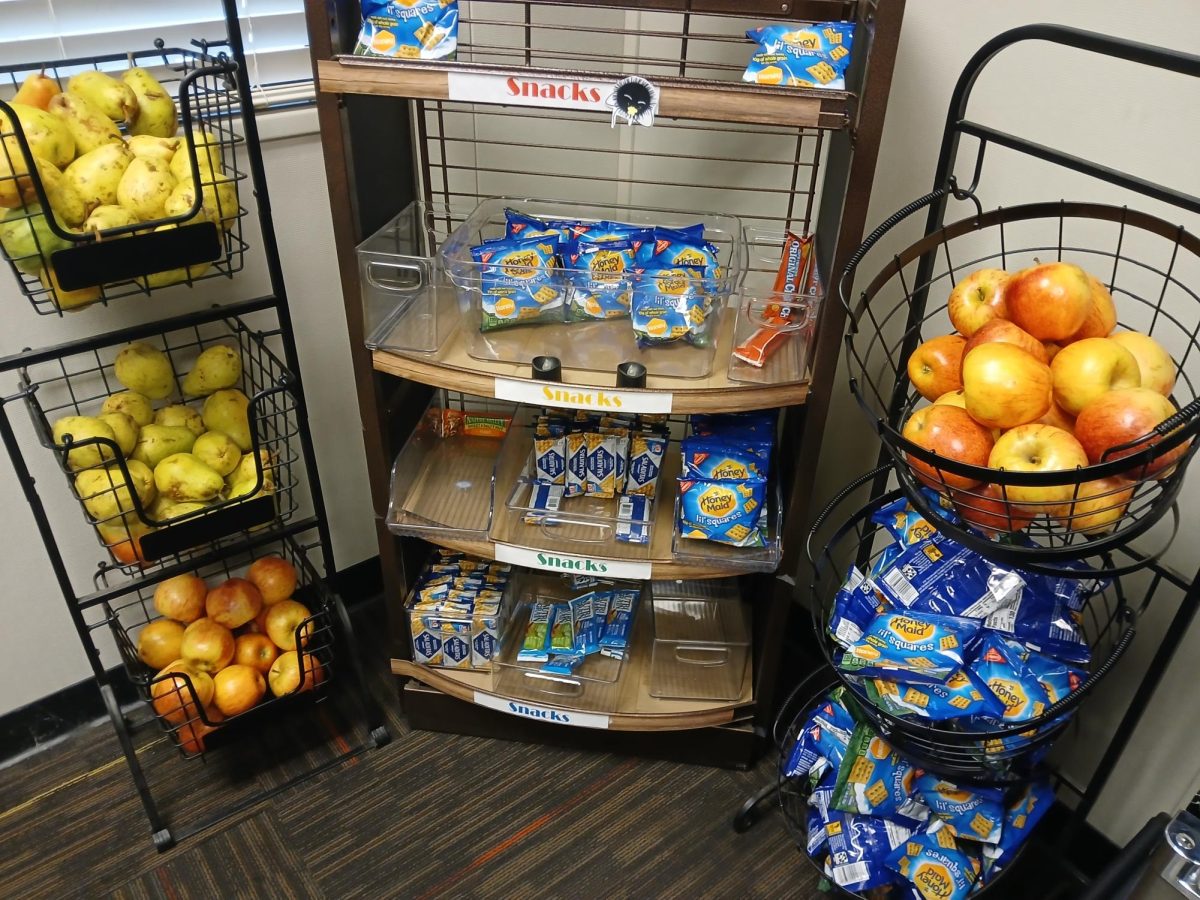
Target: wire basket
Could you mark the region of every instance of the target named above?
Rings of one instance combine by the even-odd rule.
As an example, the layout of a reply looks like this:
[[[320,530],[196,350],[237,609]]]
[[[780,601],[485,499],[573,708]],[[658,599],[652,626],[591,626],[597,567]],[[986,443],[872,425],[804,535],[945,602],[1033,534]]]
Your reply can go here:
[[[225,579],[243,577],[253,560],[272,555],[280,556],[295,567],[298,584],[293,597],[312,613],[292,629],[306,659],[297,669],[299,682],[293,691],[275,697],[269,687],[260,702],[247,711],[225,718],[210,700],[207,704],[200,702],[209,695],[208,685],[197,685],[187,672],[158,674],[139,659],[137,638],[144,627],[163,618],[152,603],[156,584],[144,584],[118,600],[102,604],[103,618],[89,626],[93,629],[109,628],[114,636],[125,673],[154,712],[154,718],[185,758],[198,758],[245,727],[263,727],[262,718],[282,706],[323,697],[334,674],[335,648],[334,601],[308,558],[310,549],[289,536],[222,559],[196,571],[212,588]],[[109,570],[102,567],[96,577],[97,588],[107,587]]]
[[[6,232],[19,238],[5,241],[3,251],[22,291],[38,314],[50,315],[124,297],[219,276],[231,277],[242,268],[247,244],[242,237],[241,219],[246,213],[239,200],[239,183],[246,178],[239,147],[245,140],[239,133],[238,67],[222,53],[213,57],[204,44],[198,50],[165,48],[160,40],[152,50],[48,62],[0,66],[0,91],[9,101],[23,80],[40,72],[65,89],[71,76],[92,69],[115,74],[132,64],[149,70],[178,103],[179,128],[177,153],[187,153],[181,170],[196,186],[190,208],[110,227],[112,220],[89,215],[98,202],[113,206],[114,197],[74,195],[77,202],[63,202],[62,185],[73,191],[71,178],[59,172],[71,159],[35,160],[34,150],[47,148],[35,138],[34,147],[8,102],[0,98],[0,206],[7,207],[3,222]],[[198,157],[195,130],[206,134]]]
[[[1049,566],[1123,545],[1152,527],[1174,503],[1197,445],[1193,439],[1200,430],[1200,296],[1190,284],[1200,284],[1200,239],[1164,220],[1126,208],[1075,202],[1056,202],[997,209],[951,223],[897,253],[864,287],[852,309],[843,284],[843,299],[852,315],[846,339],[852,391],[881,438],[907,496],[942,532],[992,558],[1027,566]],[[952,332],[946,297],[966,275],[984,267],[1015,271],[1036,262],[1070,261],[1090,272],[1112,292],[1120,326],[1149,335],[1172,355],[1177,371],[1170,399],[1177,411],[1149,431],[1114,440],[1090,437],[1091,464],[1049,471],[1019,471],[967,464],[938,454],[903,436],[902,429],[923,399],[906,374],[909,358],[923,341]],[[844,274],[850,275],[875,243],[902,219],[945,194],[942,190],[909,205],[878,228],[856,253]],[[1073,436],[1074,420],[1062,414],[1053,422]],[[943,508],[920,489],[930,485],[946,501]],[[1074,440],[1066,458],[1078,459],[1085,448]]]
[[[66,416],[98,416],[107,397],[126,388],[115,378],[114,361],[124,341],[103,338],[70,346],[62,355],[19,369],[20,386],[40,444],[55,453],[73,496],[115,563],[131,574],[180,558],[184,551],[274,522],[287,522],[298,508],[293,493],[298,481],[292,467],[300,457],[294,441],[299,433],[295,379],[266,342],[278,332],[255,331],[241,318],[209,313],[155,325],[134,335],[136,341],[164,352],[172,369],[171,393],[158,405],[185,406],[181,382],[202,350],[221,344],[238,352],[242,371],[236,387],[248,398],[247,417],[249,443],[236,468],[211,500],[172,509],[167,502],[157,503],[154,488],[139,489],[151,467],[139,459],[140,445],[129,455],[109,436],[74,437],[66,432],[55,438],[54,423]]]
[[[832,637],[828,628],[835,599],[851,563],[866,574],[895,539],[885,526],[870,520],[874,513],[903,495],[898,489],[887,493],[850,513],[834,518],[837,508],[876,473],[868,473],[842,491],[822,512],[809,535],[809,557],[814,569],[811,584],[813,622],[824,656],[861,709],[862,714],[882,736],[917,765],[957,784],[1005,784],[1026,779],[1082,702],[1110,672],[1134,640],[1137,614],[1128,602],[1118,577],[1106,586],[1098,581],[1084,588],[1086,600],[1075,622],[1090,648],[1091,672],[1066,696],[1048,706],[1041,715],[1010,725],[990,725],[971,718],[969,726],[896,715],[875,705],[865,689],[863,680],[838,669],[843,649]]]

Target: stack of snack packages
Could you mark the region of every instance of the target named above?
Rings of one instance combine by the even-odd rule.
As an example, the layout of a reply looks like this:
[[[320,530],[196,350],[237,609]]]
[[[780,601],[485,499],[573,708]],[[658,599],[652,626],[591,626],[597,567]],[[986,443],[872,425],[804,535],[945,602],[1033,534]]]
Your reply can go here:
[[[681,342],[707,347],[713,338],[709,318],[724,275],[716,246],[705,240],[703,224],[672,228],[603,221],[541,220],[510,209],[506,211],[506,236],[471,247],[472,258],[477,265],[482,302],[481,331],[486,332],[522,324],[601,321],[613,319],[630,319],[639,346],[646,347]]]
[[[985,733],[1037,718],[1076,689],[1084,681],[1091,654],[1081,629],[1082,612],[1088,599],[1105,586],[1095,579],[1056,577],[999,566],[938,532],[902,498],[878,510],[872,517],[893,539],[875,558],[868,574],[853,566],[834,600],[827,628],[841,650],[836,662],[876,707],[896,716],[919,718],[954,730]],[[1024,754],[1039,731],[1033,730],[980,742],[981,758],[1000,768],[1036,762],[1049,748],[1049,741]]]
[[[616,537],[621,542],[643,544],[649,541],[651,506],[668,440],[665,416],[597,416],[581,410],[572,415],[544,413],[533,420],[532,480],[525,518],[526,523],[553,525],[565,499],[584,496],[606,499],[619,498]]]
[[[849,22],[832,21],[823,23],[776,23],[749,29],[745,35],[758,45],[743,75],[743,81],[760,84],[845,90],[844,75],[850,64],[855,26]]]
[[[506,600],[511,572],[511,565],[471,557],[460,553],[439,549],[419,575],[408,604],[414,661],[425,665],[458,669],[490,669],[497,650],[507,608]]]
[[[640,600],[640,587],[632,584],[618,585],[588,577],[571,577],[571,583],[581,593],[565,602],[540,598],[530,605],[528,622],[517,656],[519,663],[540,663],[541,672],[570,676],[590,655],[599,654],[622,661],[628,651],[633,622]]]
[[[682,473],[678,480],[679,496],[679,532],[682,538],[712,541],[742,548],[761,548],[767,544],[767,518],[764,514],[771,454],[774,448],[777,410],[693,416],[690,421],[690,434],[682,440]]]
[[[1003,791],[999,788],[958,786],[911,765],[865,723],[856,719],[844,688],[837,688],[806,716],[794,744],[786,750],[783,775],[809,796],[806,824],[808,854],[821,866],[826,876],[845,890],[921,900],[961,900],[991,882],[1007,864],[1054,801],[1053,789],[1044,778]]]

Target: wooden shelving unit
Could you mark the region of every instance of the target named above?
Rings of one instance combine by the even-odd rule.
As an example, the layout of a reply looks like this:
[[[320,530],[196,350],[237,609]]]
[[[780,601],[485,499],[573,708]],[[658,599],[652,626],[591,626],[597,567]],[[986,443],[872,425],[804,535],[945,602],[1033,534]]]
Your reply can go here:
[[[904,3],[873,0],[800,0],[782,6],[762,0],[585,0],[563,3],[523,0],[463,1],[458,56],[454,61],[383,60],[349,56],[359,27],[357,3],[308,1],[307,12],[333,215],[394,639],[392,670],[400,680],[406,712],[415,727],[621,750],[724,765],[748,765],[759,750],[773,709],[785,634],[795,600],[793,580],[810,516],[808,506],[840,348],[843,314],[839,302],[824,302],[806,371],[773,371],[762,385],[731,381],[727,373],[734,317],[723,317],[713,371],[697,378],[650,377],[642,393],[668,396],[672,414],[785,407],[780,448],[784,558],[775,575],[742,576],[742,594],[753,610],[753,657],[738,701],[659,701],[647,693],[650,623],[644,615],[626,671],[604,709],[583,710],[603,717],[603,724],[580,728],[532,721],[507,703],[532,703],[508,678],[413,664],[402,603],[424,550],[410,538],[396,538],[386,527],[392,463],[424,411],[431,387],[506,400],[513,383],[530,382],[529,366],[471,357],[460,329],[434,352],[369,351],[354,248],[414,199],[470,207],[486,196],[550,197],[596,203],[596,191],[618,193],[628,205],[717,211],[770,230],[815,231],[821,272],[838,273],[862,238]],[[751,46],[742,36],[747,27],[780,19],[813,22],[850,18],[858,25],[846,91],[744,85],[739,76]],[[607,112],[472,101],[453,86],[464,77],[611,84],[631,73],[650,79],[662,90],[654,128],[610,131]],[[672,555],[672,504],[659,502],[649,551],[650,577],[684,579],[740,575],[716,550],[701,562],[682,563]],[[442,533],[438,545],[486,557],[503,557],[507,534],[491,520],[472,538]],[[564,387],[610,388],[615,376],[565,370]],[[435,499],[455,467],[423,469],[423,490]],[[530,354],[552,351],[538,346],[553,332],[530,329]],[[493,514],[511,486],[497,470]],[[485,519],[490,507],[479,498],[477,512]]]

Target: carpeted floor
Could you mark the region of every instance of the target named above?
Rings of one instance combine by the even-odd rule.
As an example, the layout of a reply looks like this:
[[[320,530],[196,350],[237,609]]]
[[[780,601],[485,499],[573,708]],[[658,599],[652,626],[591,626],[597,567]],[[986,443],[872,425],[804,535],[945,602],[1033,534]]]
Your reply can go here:
[[[369,750],[159,854],[155,850],[116,738],[107,720],[73,735],[63,743],[0,769],[0,896],[15,897],[133,897],[142,898],[309,897],[350,898],[625,897],[818,898],[813,873],[788,839],[776,810],[745,835],[733,834],[728,822],[742,801],[770,775],[769,760],[756,772],[741,773],[465,737],[408,732],[393,701],[388,704],[393,743],[379,750]],[[281,780],[355,738],[328,702],[317,707],[304,736],[284,728],[264,735],[253,753],[232,747],[203,761],[183,761],[151,727],[134,734],[139,757],[172,823],[185,823]]]

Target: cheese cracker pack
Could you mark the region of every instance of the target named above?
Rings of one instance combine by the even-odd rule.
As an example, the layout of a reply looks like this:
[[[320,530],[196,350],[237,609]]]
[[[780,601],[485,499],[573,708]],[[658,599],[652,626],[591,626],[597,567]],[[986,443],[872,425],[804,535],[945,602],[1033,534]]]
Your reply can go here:
[[[855,728],[838,771],[832,805],[841,811],[887,818],[905,824],[918,825],[929,818],[929,810],[911,795],[917,772],[911,764],[896,753],[888,743],[867,725],[860,723]]]
[[[559,276],[557,263],[558,239],[554,235],[519,239],[505,238],[489,241],[471,248],[472,259],[478,264],[478,278],[482,309],[481,331],[485,332],[511,326],[542,321],[561,321],[564,293]]]
[[[887,866],[902,876],[912,884],[917,896],[925,900],[963,900],[970,895],[981,871],[982,863],[979,855],[969,850],[957,841],[952,830],[940,821],[936,821],[923,832],[913,835],[887,858]]]
[[[759,44],[743,75],[743,81],[759,84],[827,88],[845,91],[844,74],[849,64],[855,26],[845,21],[806,25],[798,23],[772,24],[748,30],[747,37]]]
[[[1005,815],[1002,791],[996,788],[974,787],[967,789],[961,788],[930,773],[922,773],[914,783],[914,792],[922,802],[960,838],[991,844],[999,842]]]
[[[354,55],[418,60],[452,59],[456,56],[459,18],[458,0],[363,0],[361,5],[363,20]]]
[[[847,648],[839,664],[840,670],[865,677],[893,678],[922,683],[945,683],[954,672],[963,667],[968,648],[978,636],[981,624],[978,620],[925,613],[907,613],[900,611],[887,611],[877,615],[864,632],[863,638]]]

